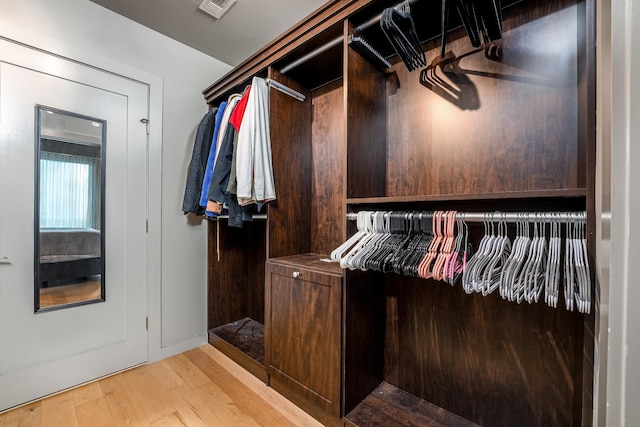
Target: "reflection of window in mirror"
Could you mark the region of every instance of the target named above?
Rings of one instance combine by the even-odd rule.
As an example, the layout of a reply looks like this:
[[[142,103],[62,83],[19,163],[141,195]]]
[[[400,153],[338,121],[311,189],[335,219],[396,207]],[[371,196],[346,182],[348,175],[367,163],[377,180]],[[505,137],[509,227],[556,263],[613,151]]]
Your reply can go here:
[[[40,228],[83,228],[100,229],[100,147],[45,139],[41,139],[40,162]]]
[[[37,110],[38,128],[37,145],[36,230],[38,237],[36,241],[36,255],[38,259],[36,275],[36,311],[46,310],[104,300],[103,212],[105,121],[39,106]]]

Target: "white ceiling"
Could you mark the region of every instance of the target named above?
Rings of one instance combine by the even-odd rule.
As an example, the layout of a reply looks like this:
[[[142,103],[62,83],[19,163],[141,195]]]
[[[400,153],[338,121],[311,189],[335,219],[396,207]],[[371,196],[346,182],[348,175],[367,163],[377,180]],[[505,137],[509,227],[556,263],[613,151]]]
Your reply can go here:
[[[232,66],[237,65],[315,10],[324,4],[327,0],[237,0],[219,21],[199,9],[202,0],[91,0],[91,1],[198,50]]]

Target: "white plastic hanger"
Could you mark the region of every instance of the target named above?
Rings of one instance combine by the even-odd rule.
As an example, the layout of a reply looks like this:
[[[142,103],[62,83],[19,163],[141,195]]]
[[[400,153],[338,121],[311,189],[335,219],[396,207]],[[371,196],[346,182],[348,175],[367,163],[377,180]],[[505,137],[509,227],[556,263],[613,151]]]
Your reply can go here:
[[[507,234],[507,224],[504,219],[502,216],[498,226],[498,237],[494,242],[495,247],[491,256],[482,273],[482,293],[484,297],[494,292],[500,285],[500,277],[502,269],[505,265],[511,253],[512,247],[512,243]]]
[[[521,268],[528,253],[529,247],[531,241],[529,237],[529,229],[530,225],[528,219],[528,214],[522,213],[518,215],[518,220],[516,223],[516,237],[513,243],[512,251],[503,268],[500,279],[500,294],[503,299],[513,300],[514,290],[515,284]]]
[[[496,249],[495,243],[498,238],[494,221],[494,213],[485,214],[484,227],[485,232],[476,252],[467,263],[467,267],[463,273],[463,287],[466,293],[471,293],[475,292],[482,293],[483,284],[482,279],[482,272],[487,263],[491,261],[492,255]]]
[[[575,262],[577,293],[575,294],[576,304],[579,312],[584,313],[590,313],[591,301],[591,285],[585,234],[585,217],[581,214],[576,214],[574,225],[575,232],[573,241],[574,249],[573,253]]]
[[[558,300],[561,259],[561,251],[562,241],[560,235],[561,226],[557,218],[558,214],[556,213],[556,218],[550,222],[550,230],[549,249],[547,261],[547,268],[545,276],[545,303],[552,307],[556,308]]]
[[[566,309],[569,311],[573,311],[574,301],[575,279],[574,251],[573,238],[573,227],[571,223],[567,222],[566,226],[565,249],[564,276],[564,296]]]
[[[358,231],[346,241],[337,248],[331,252],[330,257],[333,261],[340,262],[343,256],[361,239],[368,233],[369,226],[368,221],[370,221],[370,212],[366,211],[361,211],[357,213],[357,225]]]
[[[352,268],[350,262],[353,257],[363,248],[367,241],[373,237],[373,212],[363,212],[363,221],[362,225],[363,229],[363,233],[340,258],[340,266],[343,268]]]
[[[348,261],[350,269],[357,269],[366,270],[365,266],[365,262],[368,256],[375,252],[380,247],[380,243],[389,236],[388,229],[388,224],[386,221],[386,212],[379,211],[381,212],[373,212],[372,217],[372,233],[362,242],[357,251],[350,256]]]

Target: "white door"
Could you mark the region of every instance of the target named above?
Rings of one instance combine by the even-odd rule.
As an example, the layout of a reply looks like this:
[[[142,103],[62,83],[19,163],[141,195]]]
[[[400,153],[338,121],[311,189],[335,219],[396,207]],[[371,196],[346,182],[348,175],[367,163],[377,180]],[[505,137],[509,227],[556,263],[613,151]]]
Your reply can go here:
[[[148,116],[148,85],[5,41],[0,40],[0,410],[4,409],[146,362],[148,358],[148,334],[146,329],[147,251],[146,217],[147,211],[147,127],[139,121]],[[104,252],[105,301],[56,310],[34,312],[35,184],[35,111],[37,104],[104,120],[106,124]]]

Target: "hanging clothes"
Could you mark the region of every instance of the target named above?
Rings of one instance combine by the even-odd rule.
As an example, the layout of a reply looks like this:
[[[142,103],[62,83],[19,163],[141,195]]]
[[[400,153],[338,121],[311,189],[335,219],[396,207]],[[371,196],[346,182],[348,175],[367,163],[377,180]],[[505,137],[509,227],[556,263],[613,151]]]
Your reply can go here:
[[[234,112],[230,118],[229,122],[237,131],[234,138],[233,145],[233,152],[230,172],[228,185],[226,191],[230,194],[238,195],[237,194],[236,165],[237,157],[237,141],[242,121],[248,100],[249,94],[252,86],[248,86],[242,98],[239,102]]]
[[[228,100],[228,110],[225,110],[225,114],[223,116],[221,127],[217,142],[214,161],[214,166],[217,160],[223,139],[229,126],[229,121],[237,105],[241,99],[242,95],[240,94],[232,94]]]
[[[256,205],[250,205],[242,207],[238,204],[237,194],[236,163],[237,159],[237,146],[238,136],[242,123],[251,87],[249,86],[233,113],[230,119],[230,124],[237,130],[234,134],[233,149],[228,185],[226,191],[228,195],[228,201],[229,212],[228,226],[233,227],[241,228],[244,222],[253,220],[253,215],[256,211]]]
[[[217,150],[217,154],[214,167],[212,180],[208,190],[208,199],[217,203],[218,206],[222,205],[229,204],[228,189],[230,177],[230,173],[233,165],[234,143],[238,133],[239,125],[242,119],[246,106],[251,87],[249,85],[240,99],[238,95],[234,100],[234,105],[225,128],[225,132],[220,139],[220,143]]]
[[[213,175],[214,162],[218,136],[221,125],[223,115],[228,103],[223,101],[218,108],[217,113],[215,116],[215,123],[214,132],[208,156],[207,164],[205,170],[201,191],[199,204],[201,208],[206,209],[208,199],[207,197],[212,175]],[[212,213],[205,211],[205,213],[211,217]]]
[[[247,86],[242,97],[239,101],[229,119],[229,123],[237,130],[239,130],[246,108],[251,90],[251,86]]]
[[[257,203],[259,210],[263,203],[276,199],[272,162],[271,145],[269,130],[269,89],[264,79],[257,77],[253,77],[246,108],[238,136],[236,160],[237,196],[241,206]]]
[[[228,130],[232,126],[229,126],[229,119],[241,97],[241,94],[234,94],[229,97],[224,113],[222,117],[218,135],[217,136],[215,150],[212,146],[211,154],[212,158],[211,175],[211,180],[207,186],[208,187],[202,189],[203,197],[206,201],[206,212],[209,212],[209,216],[219,215],[222,213],[223,205],[223,200],[219,201],[211,197],[211,190],[214,185],[213,182],[217,160],[222,146]]]
[[[215,202],[219,205],[228,204],[228,194],[227,190],[231,166],[233,154],[233,143],[237,130],[231,125],[227,125],[224,136],[222,137],[212,176],[211,183],[208,193],[208,199]]]
[[[197,129],[191,158],[188,169],[183,201],[182,210],[184,214],[193,213],[200,215],[204,214],[204,209],[199,204],[203,178],[212,141],[215,124],[215,116],[217,112],[217,108],[213,108],[206,113],[199,124]]]

